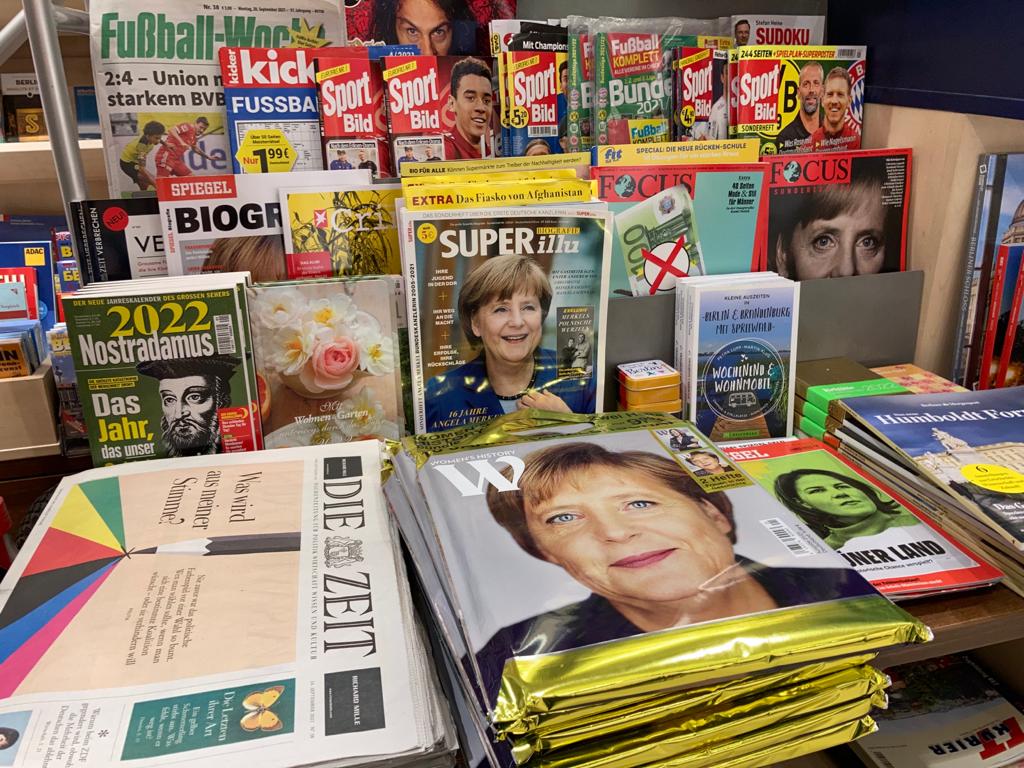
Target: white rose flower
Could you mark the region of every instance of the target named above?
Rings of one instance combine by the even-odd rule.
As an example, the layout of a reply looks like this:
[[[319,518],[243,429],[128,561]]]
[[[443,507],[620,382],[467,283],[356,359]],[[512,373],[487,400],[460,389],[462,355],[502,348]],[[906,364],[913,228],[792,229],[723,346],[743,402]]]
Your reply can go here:
[[[282,287],[262,290],[258,295],[256,302],[256,310],[257,320],[260,326],[272,330],[284,328],[298,324],[305,308],[305,302],[301,292],[294,288]]]
[[[380,334],[380,324],[374,316],[366,312],[360,310],[355,313],[354,318],[351,323],[353,330],[358,329]]]
[[[379,431],[384,419],[384,410],[380,403],[375,399],[371,388],[365,387],[353,397],[342,402],[335,413],[335,420],[340,430],[350,439],[375,434]]]
[[[271,349],[268,361],[271,368],[285,375],[295,375],[300,371],[310,358],[315,344],[317,328],[314,323],[304,323],[291,327],[282,328],[275,333],[270,344]]]
[[[360,351],[360,368],[374,376],[380,376],[392,373],[395,368],[395,356],[394,343],[391,337],[380,334],[379,330],[365,329],[361,326],[356,329],[354,336]]]
[[[309,303],[306,319],[326,328],[343,333],[347,326],[355,321],[357,312],[355,305],[351,298],[343,293],[338,293],[328,298],[316,299]]]

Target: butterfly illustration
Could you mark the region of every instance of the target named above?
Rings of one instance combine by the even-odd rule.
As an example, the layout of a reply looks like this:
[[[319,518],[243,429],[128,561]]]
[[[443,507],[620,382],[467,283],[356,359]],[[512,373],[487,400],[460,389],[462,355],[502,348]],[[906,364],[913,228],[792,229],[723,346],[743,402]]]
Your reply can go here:
[[[262,731],[271,732],[280,730],[283,726],[281,719],[270,708],[274,705],[285,690],[284,686],[278,685],[269,687],[262,691],[255,691],[247,695],[243,701],[243,706],[248,712],[241,718],[240,725],[246,732]]]

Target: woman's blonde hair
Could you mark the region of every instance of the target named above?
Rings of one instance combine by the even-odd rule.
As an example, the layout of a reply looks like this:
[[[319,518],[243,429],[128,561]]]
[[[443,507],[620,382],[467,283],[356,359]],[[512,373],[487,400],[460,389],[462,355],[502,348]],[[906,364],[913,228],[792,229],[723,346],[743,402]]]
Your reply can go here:
[[[216,241],[211,251],[205,267],[206,271],[223,272],[250,271],[253,282],[274,282],[287,279],[287,273],[282,235],[265,235],[224,238]]]
[[[472,324],[476,312],[487,303],[494,300],[503,301],[509,300],[517,292],[536,295],[541,305],[543,322],[547,315],[552,299],[552,290],[547,275],[537,262],[529,256],[515,255],[504,255],[490,258],[469,274],[460,290],[458,300],[459,321],[464,335],[474,347],[482,341],[473,331]]]

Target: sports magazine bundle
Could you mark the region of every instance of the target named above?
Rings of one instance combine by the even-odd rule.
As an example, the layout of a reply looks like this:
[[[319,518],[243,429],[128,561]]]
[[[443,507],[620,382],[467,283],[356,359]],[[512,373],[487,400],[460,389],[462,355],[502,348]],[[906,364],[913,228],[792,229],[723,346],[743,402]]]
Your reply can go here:
[[[218,53],[222,47],[312,48],[345,44],[345,25],[338,6],[323,0],[297,0],[284,9],[280,4],[220,2],[216,14],[198,0],[162,4],[155,8],[128,7],[120,0],[103,0],[90,4],[90,34],[93,69],[110,194],[114,198],[154,194],[157,178],[224,174],[233,171],[233,154],[227,133],[224,96]]]

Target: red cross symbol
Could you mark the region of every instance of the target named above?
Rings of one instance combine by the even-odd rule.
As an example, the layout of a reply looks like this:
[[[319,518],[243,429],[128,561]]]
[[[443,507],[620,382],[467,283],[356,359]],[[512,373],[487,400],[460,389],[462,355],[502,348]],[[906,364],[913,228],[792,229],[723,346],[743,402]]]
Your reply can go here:
[[[660,268],[657,275],[651,284],[650,292],[653,296],[668,273],[678,278],[683,278],[688,275],[689,259],[684,247],[686,243],[685,233],[683,233],[674,245],[667,259],[662,259],[646,249],[642,249],[642,255],[644,259]],[[675,265],[676,259],[681,250],[686,260],[686,266],[685,270]]]
[[[320,210],[314,210],[313,213],[314,219],[313,223],[316,228],[325,229],[329,229],[327,211],[323,209]]]

